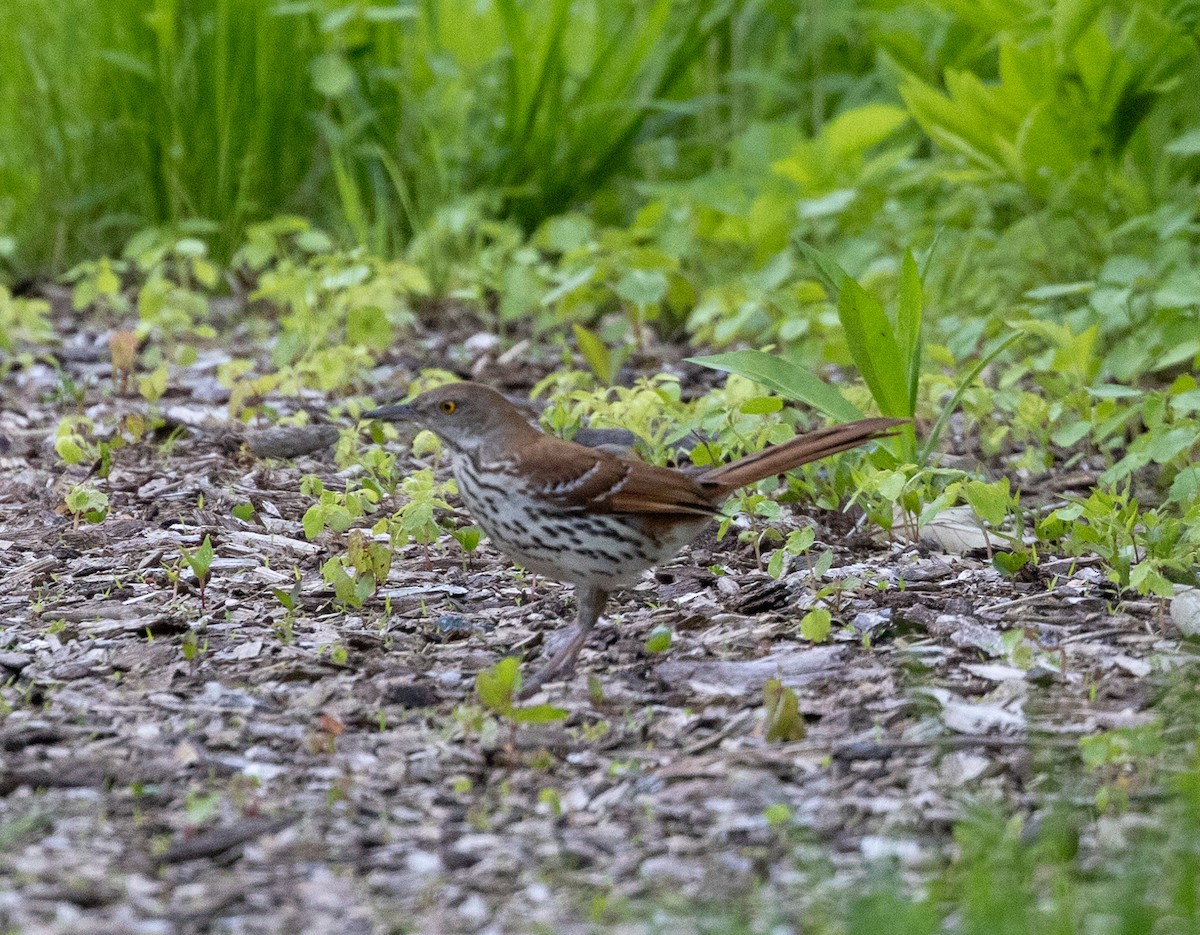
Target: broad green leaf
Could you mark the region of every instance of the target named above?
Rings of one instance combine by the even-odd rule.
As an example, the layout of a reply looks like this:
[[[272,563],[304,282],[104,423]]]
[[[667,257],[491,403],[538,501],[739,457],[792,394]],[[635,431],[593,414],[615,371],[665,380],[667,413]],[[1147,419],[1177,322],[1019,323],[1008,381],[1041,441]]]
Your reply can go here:
[[[724,372],[733,373],[754,381],[786,398],[803,402],[837,420],[846,421],[862,418],[863,413],[834,388],[806,370],[780,357],[757,350],[743,350],[708,356],[689,358],[689,361]]]
[[[801,621],[800,628],[800,634],[802,638],[818,643],[823,642],[828,638],[831,628],[831,613],[825,608],[815,608],[807,613]]]
[[[1009,480],[1006,478],[1001,481],[991,484],[978,481],[971,481],[964,487],[964,494],[973,511],[992,526],[997,527],[1004,521],[1012,500],[1009,487]]]
[[[325,521],[331,530],[339,533],[344,532],[350,528],[353,523],[355,517],[345,508],[336,506],[326,511]]]
[[[1169,496],[1170,500],[1185,507],[1194,503],[1200,502],[1200,465],[1192,465],[1181,470],[1176,476],[1170,487]]]
[[[149,402],[155,402],[163,396],[166,391],[168,383],[168,366],[165,362],[150,373],[138,379],[139,394]]]
[[[518,723],[535,724],[551,723],[566,719],[570,713],[566,710],[549,704],[539,704],[515,709],[512,719]]]
[[[890,323],[882,307],[876,299],[848,275],[843,281],[838,302],[838,312],[854,362],[884,415],[895,417],[908,417],[912,415],[907,403],[908,394],[903,357]]]
[[[617,283],[614,291],[621,298],[643,309],[658,304],[665,297],[668,283],[665,274],[657,270],[647,270],[633,269],[627,271]]]
[[[911,250],[906,250],[902,264],[899,295],[897,301],[897,336],[905,362],[908,388],[908,415],[915,413],[921,365],[922,349],[923,294],[921,280],[917,264]]]
[[[320,533],[324,527],[325,523],[324,512],[320,505],[314,505],[307,510],[302,519],[302,525],[307,539],[311,540],[316,538]]]
[[[1200,129],[1192,129],[1167,143],[1164,147],[1164,151],[1173,155],[1186,156],[1200,155]]]
[[[341,56],[335,53],[329,53],[314,58],[309,66],[314,89],[324,97],[333,98],[339,97],[349,91],[354,81],[354,72]]]
[[[1015,577],[1028,563],[1030,557],[1027,552],[1005,552],[1001,551],[993,553],[992,564],[997,570],[1010,577]]]
[[[186,560],[198,579],[206,579],[214,557],[214,551],[210,536],[206,535],[199,548],[193,553],[189,554],[185,553]]]
[[[75,465],[80,463],[84,457],[84,453],[81,447],[71,435],[65,435],[56,439],[54,446],[57,454],[69,465]]]
[[[477,548],[481,538],[481,529],[477,526],[468,526],[452,530],[451,534],[465,552],[472,552]]]
[[[868,104],[844,112],[832,119],[821,131],[821,138],[828,144],[835,155],[841,159],[864,152],[884,140],[909,120],[909,113],[903,108],[886,104]]]
[[[380,306],[374,304],[352,307],[347,314],[346,325],[346,338],[348,343],[370,347],[379,350],[386,350],[392,342],[393,330],[386,313]]]
[[[603,384],[610,385],[615,381],[615,376],[613,364],[614,358],[606,344],[593,332],[575,323],[573,327],[577,345],[586,362]]]
[[[490,668],[479,672],[476,679],[476,690],[481,702],[490,710],[501,715],[510,715],[513,711],[512,699],[520,684],[519,662],[516,657],[505,657]]]
[[[743,414],[756,415],[767,414],[780,411],[783,407],[783,400],[778,397],[755,397],[742,404],[739,408]]]

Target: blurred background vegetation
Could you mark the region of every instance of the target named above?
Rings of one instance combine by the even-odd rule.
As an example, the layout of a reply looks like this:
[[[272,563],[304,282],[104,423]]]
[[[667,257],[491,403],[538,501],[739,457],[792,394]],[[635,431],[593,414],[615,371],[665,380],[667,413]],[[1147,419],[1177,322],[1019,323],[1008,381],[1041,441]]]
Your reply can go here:
[[[762,266],[796,235],[819,240],[847,232],[865,240],[931,237],[933,226],[977,233],[983,222],[999,233],[1044,209],[1043,245],[1067,239],[1084,259],[1098,240],[1172,222],[1156,209],[1189,208],[1200,169],[1198,3],[1193,0],[1070,0],[787,2],[780,0],[543,0],[479,2],[332,0],[119,0],[101,5],[76,0],[12,4],[0,42],[0,214],[10,276],[60,273],[87,256],[118,253],[133,234],[153,226],[198,232],[227,260],[252,222],[296,212],[380,254],[401,254],[423,239],[463,234],[468,218],[510,221],[528,234],[553,216],[581,206],[601,225],[627,225],[654,199],[685,207],[695,218],[681,229],[725,250],[734,241]],[[905,212],[918,186],[935,210]]]

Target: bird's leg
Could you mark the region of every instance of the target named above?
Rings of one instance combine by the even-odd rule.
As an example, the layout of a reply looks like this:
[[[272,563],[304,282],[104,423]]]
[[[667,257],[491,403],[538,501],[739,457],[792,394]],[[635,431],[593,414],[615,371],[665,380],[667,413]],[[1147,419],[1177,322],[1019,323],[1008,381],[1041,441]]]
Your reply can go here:
[[[546,663],[525,680],[518,695],[522,700],[534,694],[548,681],[557,676],[571,674],[578,655],[586,642],[591,630],[595,625],[609,594],[599,588],[578,586],[576,592],[578,611],[574,632],[566,643],[554,653]]]

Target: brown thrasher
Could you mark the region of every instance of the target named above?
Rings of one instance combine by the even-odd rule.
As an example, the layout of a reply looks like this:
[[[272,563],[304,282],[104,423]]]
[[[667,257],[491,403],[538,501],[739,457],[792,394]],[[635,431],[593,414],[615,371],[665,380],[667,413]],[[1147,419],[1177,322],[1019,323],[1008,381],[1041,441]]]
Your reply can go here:
[[[465,381],[427,391],[406,404],[389,405],[365,413],[365,417],[420,425],[436,434],[449,450],[460,494],[471,513],[496,546],[528,570],[575,586],[578,608],[577,631],[545,665],[525,681],[522,697],[533,693],[552,676],[569,673],[612,590],[636,582],[643,572],[675,555],[681,547],[693,540],[731,493],[744,486],[887,435],[906,420],[875,417],[811,432],[713,469],[687,472],[647,464],[557,438],[535,428],[497,390]]]

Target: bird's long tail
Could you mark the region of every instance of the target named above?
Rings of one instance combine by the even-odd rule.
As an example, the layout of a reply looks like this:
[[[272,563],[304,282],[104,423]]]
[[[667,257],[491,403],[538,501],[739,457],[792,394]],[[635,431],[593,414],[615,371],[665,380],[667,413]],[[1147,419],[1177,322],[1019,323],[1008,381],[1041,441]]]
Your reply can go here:
[[[901,426],[908,424],[909,420],[879,417],[865,419],[826,428],[804,434],[782,444],[772,446],[697,476],[695,480],[704,485],[716,484],[723,494],[800,466],[861,445],[873,440],[889,437]]]

